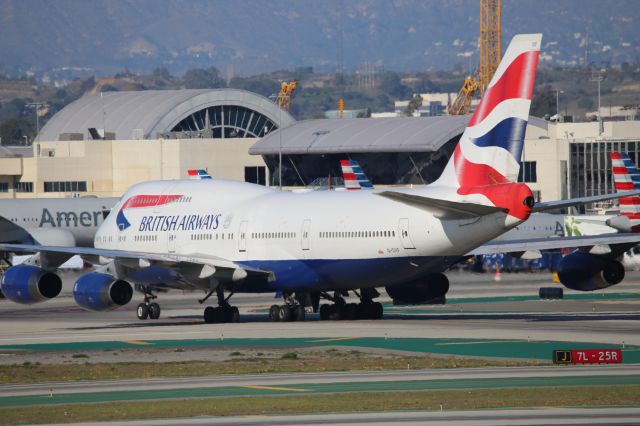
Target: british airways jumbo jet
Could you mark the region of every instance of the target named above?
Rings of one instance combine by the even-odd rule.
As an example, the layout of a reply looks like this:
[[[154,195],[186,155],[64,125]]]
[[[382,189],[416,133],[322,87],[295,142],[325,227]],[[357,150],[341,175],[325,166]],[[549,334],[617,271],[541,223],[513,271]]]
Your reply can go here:
[[[564,239],[561,246],[549,241],[515,241],[495,246],[484,244],[526,220],[532,212],[640,193],[640,191],[539,204],[535,204],[528,185],[516,182],[542,35],[518,35],[512,40],[488,88],[441,177],[433,184],[419,188],[398,190],[285,192],[246,183],[209,179],[147,182],[131,187],[97,231],[94,248],[0,244],[0,249],[39,252],[24,264],[7,269],[1,287],[8,299],[23,303],[33,303],[57,296],[62,285],[55,269],[69,257],[77,253],[90,260],[107,259],[111,261],[80,277],[74,285],[74,298],[81,307],[97,310],[113,309],[130,302],[134,288],[144,293],[145,301],[137,307],[138,318],[159,318],[160,306],[153,301],[160,290],[173,289],[204,291],[202,303],[215,294],[219,306],[204,309],[204,322],[238,321],[238,310],[228,303],[234,292],[282,292],[285,304],[271,306],[270,317],[274,320],[303,320],[306,305],[318,310],[320,298],[333,302],[319,308],[322,319],[383,317],[382,305],[375,302],[378,287],[430,297],[445,295],[450,284],[442,271],[467,255],[559,247],[580,246],[584,249],[566,257],[565,268],[568,272],[566,285],[590,291],[620,282],[625,272],[616,258],[639,240],[640,236],[619,235]],[[607,243],[609,253],[591,254],[583,248]],[[351,291],[360,298],[360,304],[347,304],[343,296]]]

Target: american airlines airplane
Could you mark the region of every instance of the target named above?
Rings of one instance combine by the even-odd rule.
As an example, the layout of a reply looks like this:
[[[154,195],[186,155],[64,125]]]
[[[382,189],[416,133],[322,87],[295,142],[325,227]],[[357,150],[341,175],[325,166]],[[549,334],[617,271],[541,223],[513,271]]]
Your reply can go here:
[[[530,213],[640,193],[640,191],[536,204],[528,185],[516,182],[541,42],[541,34],[515,36],[441,177],[433,184],[419,188],[390,190],[285,192],[248,183],[209,179],[145,182],[129,188],[95,235],[95,248],[0,244],[0,249],[37,252],[28,262],[7,269],[1,285],[6,297],[19,303],[35,303],[58,295],[62,284],[55,269],[72,255],[111,260],[76,280],[73,297],[81,307],[96,310],[114,309],[131,301],[134,288],[144,293],[145,302],[138,305],[137,314],[140,319],[160,317],[160,305],[154,301],[159,290],[174,289],[204,291],[203,303],[214,294],[219,306],[204,309],[205,323],[238,321],[239,311],[228,302],[235,292],[282,292],[285,302],[271,307],[270,316],[274,321],[304,320],[306,306],[320,311],[321,319],[356,318],[382,318],[383,306],[375,301],[378,287],[434,297],[447,294],[449,283],[442,271],[469,255],[561,247],[587,247],[607,245],[611,251],[594,255],[583,249],[564,258],[564,284],[587,291],[616,284],[625,276],[617,257],[640,240],[638,235],[611,235],[566,239],[558,246],[548,239],[485,244],[526,220]],[[343,298],[350,291],[360,299],[360,304],[348,304]],[[332,303],[318,306],[321,298]]]
[[[58,198],[14,199],[0,200],[0,241],[10,243],[74,246],[93,246],[95,233],[119,198],[88,198]]]

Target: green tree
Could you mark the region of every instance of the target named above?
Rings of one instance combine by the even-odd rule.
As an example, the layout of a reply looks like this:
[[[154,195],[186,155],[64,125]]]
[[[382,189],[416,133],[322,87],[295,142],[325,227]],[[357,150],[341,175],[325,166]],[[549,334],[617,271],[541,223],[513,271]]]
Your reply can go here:
[[[555,92],[548,87],[545,87],[535,94],[532,100],[531,109],[530,114],[537,117],[543,117],[548,114],[549,115],[554,115],[556,112],[556,97]]]
[[[407,107],[405,111],[404,112],[405,116],[409,117],[414,115],[412,114],[422,106],[423,98],[418,94],[416,94],[409,102]]]
[[[25,118],[10,118],[0,124],[0,136],[3,145],[24,145],[25,141],[24,136],[28,136],[29,140],[31,141],[35,135],[35,126],[31,121]]]
[[[206,69],[191,69],[186,72],[183,78],[183,83],[186,89],[199,89],[220,88],[225,86],[225,82],[222,78],[218,69],[214,67],[210,67]]]

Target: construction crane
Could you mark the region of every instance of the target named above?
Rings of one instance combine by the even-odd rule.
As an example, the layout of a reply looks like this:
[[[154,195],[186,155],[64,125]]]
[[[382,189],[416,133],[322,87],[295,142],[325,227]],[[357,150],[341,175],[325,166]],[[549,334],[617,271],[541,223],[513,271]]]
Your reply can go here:
[[[480,0],[480,49],[479,71],[477,77],[466,77],[462,86],[456,98],[449,108],[449,115],[464,115],[469,113],[473,96],[479,90],[482,95],[486,89],[500,62],[501,56],[501,47],[500,43],[501,35],[501,0]]]
[[[291,100],[294,92],[297,86],[298,80],[293,80],[289,82],[283,81],[282,80],[279,92],[276,98],[275,103],[281,108],[289,112],[291,105]]]

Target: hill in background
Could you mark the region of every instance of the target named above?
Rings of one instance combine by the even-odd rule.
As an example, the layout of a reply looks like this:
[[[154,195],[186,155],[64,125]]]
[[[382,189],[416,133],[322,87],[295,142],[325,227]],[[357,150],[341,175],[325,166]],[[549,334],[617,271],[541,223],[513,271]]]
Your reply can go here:
[[[308,66],[319,72],[335,72],[337,62],[339,40],[342,40],[345,69],[353,71],[366,61],[382,69],[406,72],[459,67],[466,69],[478,67],[477,51],[479,0],[336,0],[332,1],[262,0],[217,1],[201,0],[27,0],[0,0],[0,72],[21,74],[28,70],[39,72],[55,69],[63,73],[79,75],[108,75],[127,69],[141,74],[162,66],[176,75],[192,68],[215,66],[226,75],[227,69],[235,75],[251,75],[262,72]],[[635,0],[604,1],[588,0],[523,0],[502,2],[503,43],[507,42],[514,33],[543,32],[544,59],[548,64],[566,66],[594,63],[612,63],[633,62],[640,58],[640,8]]]

